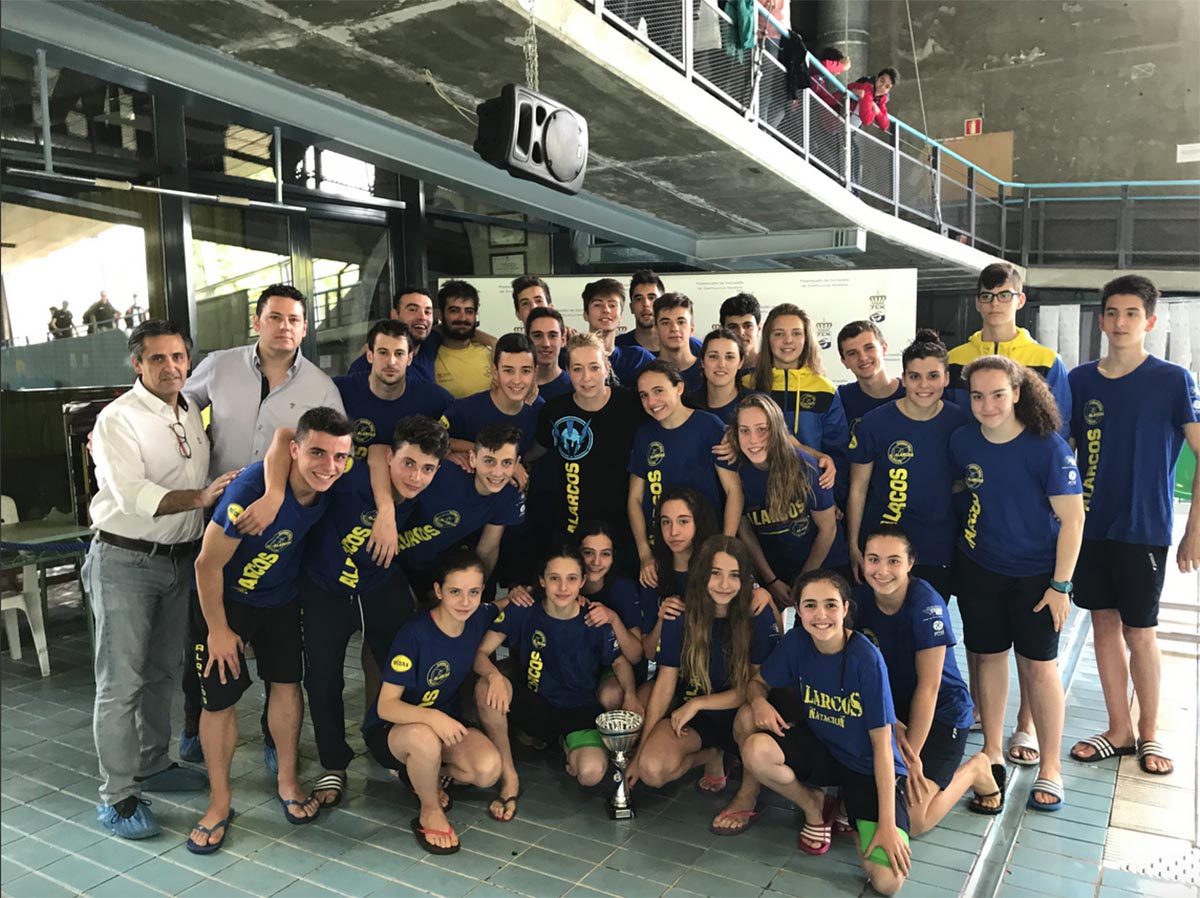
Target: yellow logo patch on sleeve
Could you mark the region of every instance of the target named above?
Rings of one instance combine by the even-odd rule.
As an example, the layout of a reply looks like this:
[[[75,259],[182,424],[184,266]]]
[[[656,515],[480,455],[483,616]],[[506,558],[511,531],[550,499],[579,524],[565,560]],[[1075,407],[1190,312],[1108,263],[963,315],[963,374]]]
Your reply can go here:
[[[413,663],[411,659],[405,655],[401,654],[393,657],[391,661],[391,666],[392,670],[398,673],[404,673],[412,669]]]

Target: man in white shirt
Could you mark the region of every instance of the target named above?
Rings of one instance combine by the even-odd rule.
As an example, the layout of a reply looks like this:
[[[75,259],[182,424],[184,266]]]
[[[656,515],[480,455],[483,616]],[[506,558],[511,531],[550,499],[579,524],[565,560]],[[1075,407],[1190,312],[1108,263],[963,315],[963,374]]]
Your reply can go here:
[[[172,763],[168,753],[171,734],[170,711],[183,656],[191,572],[203,527],[203,509],[212,505],[238,473],[230,470],[209,482],[210,445],[197,408],[180,394],[190,366],[190,342],[169,322],[151,319],[136,327],[127,341],[137,379],[132,389],[100,411],[91,442],[99,489],[89,507],[95,536],[82,569],[96,619],[94,734],[101,778],[98,822],[122,838],[141,839],[161,832],[141,791],[187,791],[207,788],[204,774]]]
[[[345,413],[341,396],[331,378],[299,351],[307,331],[306,296],[293,286],[278,284],[266,287],[258,298],[252,323],[258,339],[254,344],[208,353],[189,379],[183,392],[199,410],[210,406],[210,433],[212,442],[211,473],[241,468],[263,459],[278,427],[295,429],[302,414],[321,405]],[[198,734],[201,705],[199,683],[188,665],[184,678],[185,720],[179,755],[185,760],[197,762],[204,760]],[[262,726],[264,741],[264,763],[273,772],[277,772],[276,754],[267,724],[267,709],[264,703]],[[238,524],[238,531],[253,536],[262,528],[252,507]]]

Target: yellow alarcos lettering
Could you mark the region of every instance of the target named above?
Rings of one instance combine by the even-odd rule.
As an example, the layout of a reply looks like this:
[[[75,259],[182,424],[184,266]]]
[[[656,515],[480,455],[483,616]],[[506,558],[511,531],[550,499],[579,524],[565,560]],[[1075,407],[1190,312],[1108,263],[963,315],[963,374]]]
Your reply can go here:
[[[972,494],[972,500],[964,530],[964,539],[971,548],[976,548],[977,530],[979,517],[981,513],[981,505],[978,494]]]
[[[440,694],[440,689],[435,689],[425,691],[419,704],[419,707],[433,707],[435,704]]]
[[[650,491],[652,507],[656,507],[663,490],[662,479],[662,474],[660,470],[652,470],[647,473],[647,481]]]
[[[1100,460],[1102,432],[1101,428],[1092,428],[1086,431],[1087,446],[1086,467],[1082,486],[1085,511],[1090,510],[1090,502],[1094,492],[1094,486]]]
[[[889,468],[889,490],[887,507],[881,518],[883,522],[896,524],[900,522],[907,503],[907,469],[900,467]]]
[[[266,552],[261,552],[244,565],[241,575],[237,582],[242,591],[251,591],[256,588],[261,577],[265,575],[278,560],[280,556],[276,553]]]
[[[544,667],[544,663],[539,652],[535,650],[530,653],[527,674],[527,684],[529,689],[534,692],[537,692],[540,684],[540,678]]]
[[[422,525],[405,531],[399,535],[398,540],[399,551],[403,551],[429,541],[440,535],[442,531],[433,525]]]
[[[574,533],[580,522],[579,500],[580,468],[579,464],[574,462],[567,462],[564,466],[567,513],[567,529],[569,533]]]

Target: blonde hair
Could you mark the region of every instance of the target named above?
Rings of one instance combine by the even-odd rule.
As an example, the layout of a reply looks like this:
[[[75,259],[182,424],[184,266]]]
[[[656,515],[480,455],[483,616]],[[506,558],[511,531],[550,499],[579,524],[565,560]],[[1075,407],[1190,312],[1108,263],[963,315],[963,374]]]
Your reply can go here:
[[[804,331],[804,346],[798,360],[798,367],[808,367],[814,374],[824,375],[824,369],[815,335],[815,331],[811,317],[804,310],[794,304],[786,303],[772,307],[761,329],[762,335],[758,362],[754,374],[755,389],[762,391],[771,391],[775,361],[770,345],[770,333],[777,319],[784,316],[795,316],[801,319]]]
[[[596,333],[577,333],[568,339],[565,347],[568,371],[571,363],[571,354],[574,350],[582,348],[587,349],[593,349],[599,352],[601,358],[607,370],[609,365],[603,341]]]

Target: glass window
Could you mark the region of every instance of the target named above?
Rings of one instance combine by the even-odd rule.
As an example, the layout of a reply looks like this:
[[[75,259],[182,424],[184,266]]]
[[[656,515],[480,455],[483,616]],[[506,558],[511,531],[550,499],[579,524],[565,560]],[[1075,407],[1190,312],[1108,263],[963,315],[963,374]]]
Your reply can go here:
[[[195,362],[208,352],[246,344],[253,341],[252,318],[257,297],[266,286],[279,283],[293,283],[287,218],[281,214],[255,209],[251,210],[193,202],[191,206],[193,283],[196,308]]]
[[[372,321],[389,314],[391,293],[391,267],[389,233],[386,226],[312,218],[310,222],[314,289],[311,318],[316,330],[318,364],[330,375],[344,373],[353,359],[360,353]]]

